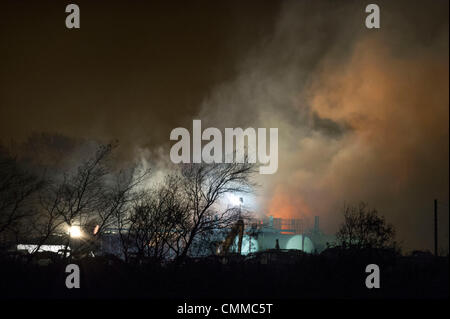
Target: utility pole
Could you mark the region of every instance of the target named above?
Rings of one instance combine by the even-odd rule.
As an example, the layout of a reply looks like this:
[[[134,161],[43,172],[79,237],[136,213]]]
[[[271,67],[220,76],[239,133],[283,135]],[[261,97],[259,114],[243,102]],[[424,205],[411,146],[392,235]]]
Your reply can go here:
[[[438,231],[437,214],[437,199],[435,199],[434,202],[434,248],[435,256],[438,256]]]

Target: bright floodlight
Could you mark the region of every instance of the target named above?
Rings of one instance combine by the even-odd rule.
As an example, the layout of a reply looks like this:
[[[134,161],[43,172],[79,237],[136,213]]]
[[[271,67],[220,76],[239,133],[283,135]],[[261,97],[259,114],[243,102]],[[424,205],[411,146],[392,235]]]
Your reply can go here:
[[[243,203],[243,201],[242,197],[239,197],[231,193],[228,193],[227,195],[227,199],[230,204],[234,206],[238,206]]]
[[[71,226],[69,229],[69,233],[70,237],[77,238],[81,237],[82,234],[81,229],[79,226]]]

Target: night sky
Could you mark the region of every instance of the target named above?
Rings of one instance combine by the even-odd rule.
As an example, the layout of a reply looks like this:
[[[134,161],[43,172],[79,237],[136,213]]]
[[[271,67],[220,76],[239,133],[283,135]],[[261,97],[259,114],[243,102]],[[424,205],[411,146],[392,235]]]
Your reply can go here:
[[[399,240],[405,249],[432,249],[433,199],[439,199],[442,232],[440,239],[448,244],[449,90],[448,1],[378,1],[381,11],[381,30],[367,30],[364,25],[366,1],[163,1],[76,1],[81,10],[81,29],[71,30],[65,28],[65,1],[1,1],[0,7],[0,141],[23,143],[33,133],[47,132],[75,139],[120,140],[121,152],[131,157],[140,156],[151,164],[169,158],[169,131],[180,126],[190,128],[193,119],[201,119],[204,124],[219,127],[279,127],[279,171],[273,176],[256,177],[261,184],[253,208],[260,214],[271,214],[281,217],[304,217],[310,220],[319,214],[324,231],[334,233],[342,218],[338,211],[344,204],[366,201],[397,227]]]

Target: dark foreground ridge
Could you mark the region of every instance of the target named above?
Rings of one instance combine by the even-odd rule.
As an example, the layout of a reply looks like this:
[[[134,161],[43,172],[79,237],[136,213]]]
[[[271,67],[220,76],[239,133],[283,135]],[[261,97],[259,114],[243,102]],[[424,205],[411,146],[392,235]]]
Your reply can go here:
[[[190,259],[181,265],[168,264],[163,266],[151,263],[128,264],[114,257],[99,257],[68,261],[55,260],[45,265],[2,256],[1,265],[3,278],[0,283],[1,299],[48,298],[66,299],[79,298],[151,298],[155,299],[176,298],[226,298],[230,299],[247,298],[307,299],[330,298],[376,298],[448,298],[448,257],[420,256],[381,256],[370,252],[356,255],[351,252],[336,254],[309,255],[298,252],[271,251],[250,256],[236,256]],[[65,268],[68,263],[76,263],[80,268],[80,289],[68,289],[65,285],[66,275]],[[380,269],[380,289],[368,289],[365,284],[366,276],[365,269],[368,264],[377,264]]]

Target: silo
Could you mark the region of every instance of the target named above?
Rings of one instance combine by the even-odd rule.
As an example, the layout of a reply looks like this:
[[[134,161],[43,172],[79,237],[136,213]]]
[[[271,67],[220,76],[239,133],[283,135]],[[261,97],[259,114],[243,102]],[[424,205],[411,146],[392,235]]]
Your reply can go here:
[[[314,246],[312,242],[308,237],[300,235],[299,235],[290,236],[286,246],[286,249],[296,249],[301,250],[308,253],[312,253],[314,250]]]

